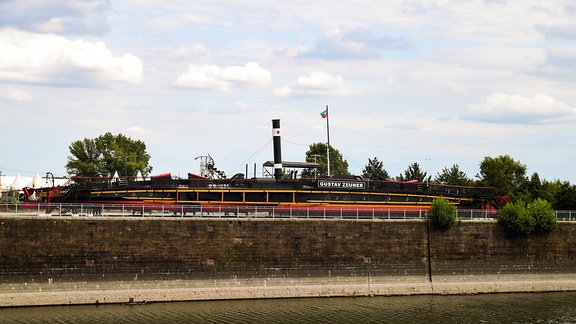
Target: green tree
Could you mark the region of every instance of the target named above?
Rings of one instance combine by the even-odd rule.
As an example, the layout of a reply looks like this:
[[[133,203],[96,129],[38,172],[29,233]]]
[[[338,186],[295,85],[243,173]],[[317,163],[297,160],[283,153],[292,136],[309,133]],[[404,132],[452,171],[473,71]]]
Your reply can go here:
[[[367,179],[374,180],[382,180],[389,179],[389,175],[387,171],[385,170],[383,166],[383,162],[379,161],[375,156],[374,159],[368,159],[368,163],[363,170],[363,177]]]
[[[528,201],[531,201],[542,197],[543,192],[542,191],[542,183],[538,174],[537,172],[533,173],[529,180],[527,180],[524,187],[525,187],[525,197],[522,197]]]
[[[146,151],[146,147],[145,143],[139,140],[134,140],[121,134],[114,135],[109,132],[98,137],[96,141],[101,151],[103,158],[105,167],[110,175],[117,171],[122,175],[131,176],[135,176],[139,170],[143,174],[148,174],[152,168],[148,164],[150,156]]]
[[[96,176],[105,173],[104,166],[100,150],[97,146],[96,141],[92,139],[84,138],[85,139],[76,141],[70,144],[69,149],[71,156],[68,156],[68,161],[66,165],[67,172],[72,175],[85,176]]]
[[[443,184],[447,184],[467,186],[471,184],[472,180],[466,175],[466,173],[460,170],[458,165],[454,164],[450,169],[446,168],[447,167],[443,168],[442,172],[438,173],[434,180],[434,182]]]
[[[324,176],[328,175],[327,160],[327,145],[323,143],[315,143],[310,145],[309,149],[306,153],[306,162],[315,162],[320,164],[316,174],[318,176]],[[348,168],[348,162],[344,160],[340,152],[332,146],[330,146],[329,154],[330,162],[330,171],[331,175],[338,175],[343,176],[350,175]],[[315,175],[313,169],[305,169],[302,173],[302,177],[312,177]]]
[[[558,180],[558,186],[557,191],[555,196],[555,200],[554,209],[561,210],[576,210],[576,185],[570,185],[570,183],[566,181],[561,183]]]
[[[149,164],[150,155],[146,151],[146,146],[141,140],[134,140],[121,134],[114,135],[109,132],[94,139],[84,139],[73,142],[69,147],[70,153],[66,167],[68,173],[72,175],[84,176],[110,175],[116,172],[124,176],[134,176],[140,171],[144,176],[151,172],[152,168]]]
[[[437,226],[442,229],[446,229],[452,227],[456,222],[456,207],[443,198],[437,198],[432,202],[429,213],[430,217],[430,221]]]
[[[542,180],[538,196],[535,196],[535,198],[541,198],[547,201],[552,205],[555,210],[560,208],[556,208],[558,193],[562,186],[562,182],[558,180],[552,181]]]
[[[480,164],[480,173],[476,176],[479,178],[479,182],[483,185],[494,187],[499,195],[510,196],[512,201],[519,201],[522,197],[522,189],[528,180],[525,175],[526,171],[526,166],[506,155],[494,158],[486,156]]]
[[[414,164],[409,165],[407,169],[404,171],[404,175],[400,174],[400,180],[403,181],[416,180],[422,182],[429,181],[431,177],[427,177],[427,172],[426,172],[422,170],[417,162],[412,163]]]

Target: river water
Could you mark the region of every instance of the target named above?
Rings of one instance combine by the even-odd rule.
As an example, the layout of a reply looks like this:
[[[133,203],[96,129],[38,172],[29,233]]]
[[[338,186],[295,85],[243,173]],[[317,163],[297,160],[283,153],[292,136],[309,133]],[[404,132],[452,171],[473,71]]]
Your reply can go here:
[[[576,292],[557,293],[505,294],[450,296],[358,297],[354,298],[314,298],[181,302],[157,303],[138,305],[106,305],[6,308],[0,309],[0,323],[156,323],[328,323],[499,323],[576,323]]]

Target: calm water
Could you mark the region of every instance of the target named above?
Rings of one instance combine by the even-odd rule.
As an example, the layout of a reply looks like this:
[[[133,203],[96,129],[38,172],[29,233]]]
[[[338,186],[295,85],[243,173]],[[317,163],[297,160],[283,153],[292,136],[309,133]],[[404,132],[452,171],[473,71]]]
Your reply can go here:
[[[507,294],[464,296],[428,296],[356,298],[322,298],[226,301],[159,303],[132,306],[117,305],[10,308],[0,309],[0,323],[187,323],[374,323],[567,323],[576,323],[576,293],[540,293],[536,294]]]

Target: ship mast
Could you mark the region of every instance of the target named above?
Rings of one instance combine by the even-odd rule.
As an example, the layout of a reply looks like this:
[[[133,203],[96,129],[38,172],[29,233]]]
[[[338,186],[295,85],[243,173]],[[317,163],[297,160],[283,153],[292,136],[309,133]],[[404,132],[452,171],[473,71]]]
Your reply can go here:
[[[326,126],[327,132],[327,174],[329,177],[331,173],[330,170],[330,145],[329,126],[329,120],[328,105],[326,105],[326,109],[325,112],[327,127]]]

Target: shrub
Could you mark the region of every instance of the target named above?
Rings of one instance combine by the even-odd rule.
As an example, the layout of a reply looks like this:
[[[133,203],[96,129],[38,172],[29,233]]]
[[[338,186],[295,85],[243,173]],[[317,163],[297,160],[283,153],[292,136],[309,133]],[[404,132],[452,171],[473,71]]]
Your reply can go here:
[[[430,218],[431,222],[440,228],[445,229],[449,228],[456,223],[456,207],[443,198],[437,198],[432,202],[430,210]]]
[[[558,223],[552,207],[548,201],[539,198],[527,205],[527,210],[530,215],[535,221],[534,231],[541,233],[550,232],[558,227]]]
[[[510,233],[516,235],[526,235],[534,232],[541,233],[550,232],[558,227],[558,223],[553,211],[551,204],[547,201],[539,198],[526,205],[523,202],[511,203],[506,204],[498,213],[498,222],[503,225],[505,230]]]
[[[516,203],[509,203],[504,206],[498,213],[497,219],[498,223],[502,224],[505,230],[509,233],[515,235],[526,235],[530,233],[534,230],[535,224],[535,219],[528,212],[525,205],[523,201],[520,201]]]

